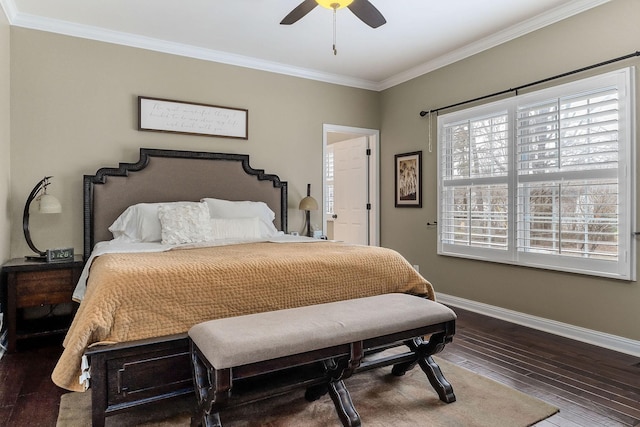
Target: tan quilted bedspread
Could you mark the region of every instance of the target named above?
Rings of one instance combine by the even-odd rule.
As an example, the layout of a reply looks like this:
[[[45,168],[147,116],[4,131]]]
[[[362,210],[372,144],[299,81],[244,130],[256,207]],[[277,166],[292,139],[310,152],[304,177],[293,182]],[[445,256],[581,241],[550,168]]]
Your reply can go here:
[[[194,324],[212,319],[395,292],[407,293],[435,298],[432,286],[397,252],[383,248],[350,245],[330,242],[306,243],[261,243],[179,250],[157,253],[110,254],[97,257],[91,267],[86,293],[64,342],[64,350],[52,374],[53,382],[67,390],[82,391],[79,381],[81,357],[90,344],[121,342],[186,332]]]

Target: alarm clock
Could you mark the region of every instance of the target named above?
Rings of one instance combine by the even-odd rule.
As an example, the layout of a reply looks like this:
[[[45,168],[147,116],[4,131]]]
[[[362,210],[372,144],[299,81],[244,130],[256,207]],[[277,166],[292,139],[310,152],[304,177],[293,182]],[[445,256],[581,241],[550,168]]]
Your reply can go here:
[[[74,248],[59,248],[57,249],[50,249],[46,250],[46,262],[66,261],[74,259]]]

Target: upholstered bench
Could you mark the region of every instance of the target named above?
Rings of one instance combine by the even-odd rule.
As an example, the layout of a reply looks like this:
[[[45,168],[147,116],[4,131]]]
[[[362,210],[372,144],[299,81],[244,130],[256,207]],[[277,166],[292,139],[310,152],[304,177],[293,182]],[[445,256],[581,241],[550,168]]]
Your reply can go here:
[[[276,311],[212,320],[195,325],[189,331],[197,406],[191,425],[221,426],[219,412],[226,407],[255,401],[303,387],[307,390],[305,396],[308,400],[318,399],[328,391],[336,407],[340,420],[344,426],[360,426],[360,419],[342,380],[359,371],[393,365],[392,374],[402,375],[418,363],[443,402],[449,403],[456,400],[452,387],[446,380],[431,355],[442,350],[455,334],[455,313],[444,305],[416,296],[395,293]],[[406,344],[408,352],[383,351]]]

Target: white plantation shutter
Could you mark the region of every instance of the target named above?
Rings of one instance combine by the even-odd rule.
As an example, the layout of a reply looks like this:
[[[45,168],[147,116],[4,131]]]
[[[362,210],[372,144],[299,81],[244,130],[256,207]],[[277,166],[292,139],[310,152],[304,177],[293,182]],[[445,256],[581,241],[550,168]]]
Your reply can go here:
[[[635,181],[633,139],[635,126],[633,112],[633,69],[622,70],[509,99],[445,115],[439,117],[439,236],[438,253],[472,258],[627,279],[635,279],[635,259],[633,246]]]
[[[505,110],[494,112],[484,116],[455,123],[445,129],[446,149],[441,158],[442,181],[441,208],[446,220],[440,223],[443,239],[456,245],[480,248],[487,247],[504,250],[507,248],[507,219],[508,141],[508,116]]]

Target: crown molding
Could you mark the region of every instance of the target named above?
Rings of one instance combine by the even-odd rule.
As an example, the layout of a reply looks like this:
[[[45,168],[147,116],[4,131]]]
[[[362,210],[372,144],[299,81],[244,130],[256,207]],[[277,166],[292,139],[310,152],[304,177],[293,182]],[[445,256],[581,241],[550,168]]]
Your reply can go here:
[[[519,23],[485,38],[481,39],[462,48],[452,51],[433,60],[419,65],[379,82],[377,90],[381,91],[392,87],[441,68],[517,38],[560,21],[611,1],[612,0],[582,0],[573,1],[530,19]]]
[[[226,52],[207,49],[179,43],[74,23],[16,12],[14,2],[10,0],[0,0],[10,24],[14,26],[98,41],[192,58],[292,76],[302,78],[369,90],[376,90],[377,86],[376,82],[318,71]],[[8,9],[12,13],[7,13]]]
[[[10,24],[14,21],[15,17],[18,14],[15,4],[13,0],[0,0],[0,5],[2,8]]]
[[[226,52],[208,49],[95,27],[21,13],[17,9],[14,0],[0,0],[1,4],[10,25],[110,43],[159,52],[264,71],[362,89],[377,91],[382,91],[466,58],[572,16],[608,2],[612,0],[576,0],[506,29],[466,46],[378,82],[318,71]]]

